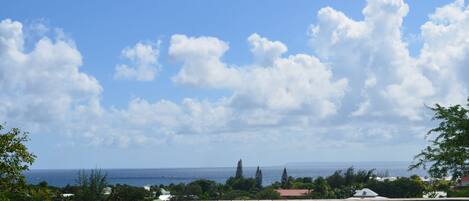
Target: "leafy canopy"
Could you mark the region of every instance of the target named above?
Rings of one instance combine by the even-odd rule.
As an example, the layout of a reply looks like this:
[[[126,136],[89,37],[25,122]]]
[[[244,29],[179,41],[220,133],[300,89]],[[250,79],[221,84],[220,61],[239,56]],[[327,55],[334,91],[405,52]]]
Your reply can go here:
[[[436,104],[431,110],[435,113],[433,119],[439,121],[438,127],[432,129],[427,133],[427,137],[436,133],[436,137],[430,141],[431,145],[428,146],[415,156],[415,162],[409,167],[412,169],[422,167],[427,170],[432,177],[441,178],[450,175],[456,180],[462,176],[469,175],[469,110],[460,105],[446,107]],[[467,105],[469,106],[469,99]]]
[[[27,132],[23,132],[17,128],[13,128],[4,133],[2,132],[5,130],[4,126],[0,124],[0,191],[18,191],[24,188],[26,183],[23,174],[22,176],[23,171],[28,170],[30,165],[33,163],[36,157],[35,155],[29,152],[25,144],[29,140]]]

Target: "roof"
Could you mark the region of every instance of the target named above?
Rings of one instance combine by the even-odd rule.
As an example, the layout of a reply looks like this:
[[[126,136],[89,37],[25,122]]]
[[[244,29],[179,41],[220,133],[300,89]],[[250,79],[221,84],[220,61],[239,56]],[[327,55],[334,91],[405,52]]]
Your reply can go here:
[[[305,189],[276,189],[275,191],[279,193],[281,197],[295,197],[304,196],[311,192],[311,190]]]
[[[378,194],[371,190],[367,188],[364,188],[360,190],[356,190],[354,195],[352,196],[355,197],[374,197],[378,196]]]
[[[461,178],[461,182],[469,182],[469,176],[465,176]]]

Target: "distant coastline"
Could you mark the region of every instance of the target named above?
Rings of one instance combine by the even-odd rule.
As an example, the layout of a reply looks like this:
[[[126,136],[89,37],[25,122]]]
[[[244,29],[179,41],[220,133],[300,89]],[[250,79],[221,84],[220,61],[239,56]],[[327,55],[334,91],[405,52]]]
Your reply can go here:
[[[164,185],[182,183],[187,183],[199,179],[209,179],[223,184],[235,171],[235,167],[191,167],[189,168],[179,167],[177,168],[107,168],[103,169],[108,175],[108,181],[112,184],[127,184],[136,186],[155,185],[163,184]],[[425,171],[408,171],[407,169],[410,162],[400,161],[364,161],[362,162],[302,162],[288,163],[284,165],[262,167],[264,176],[264,186],[280,180],[280,175],[283,167],[287,167],[291,176],[298,177],[309,177],[326,176],[331,174],[338,169],[345,169],[352,166],[357,169],[376,169],[376,173],[387,172],[392,176],[409,176],[415,174],[422,176],[428,175]],[[68,184],[73,185],[79,169],[32,169],[24,173],[29,184],[36,184],[42,181],[46,181],[53,186],[62,187]],[[245,167],[245,174],[248,176],[254,176],[255,172],[255,167]]]

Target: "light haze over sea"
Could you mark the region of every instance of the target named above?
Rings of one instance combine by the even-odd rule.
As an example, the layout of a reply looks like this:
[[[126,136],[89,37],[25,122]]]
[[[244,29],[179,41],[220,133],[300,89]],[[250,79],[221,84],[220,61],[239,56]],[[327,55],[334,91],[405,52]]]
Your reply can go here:
[[[181,182],[186,183],[199,179],[209,179],[221,183],[225,183],[226,179],[235,174],[236,167],[205,167],[203,168],[166,168],[144,169],[103,169],[107,174],[109,183],[114,184],[127,184],[137,186],[168,184],[172,183],[176,184]],[[415,174],[422,176],[427,175],[423,170],[408,171],[409,162],[399,161],[393,162],[322,162],[300,163],[291,163],[281,166],[275,166],[261,167],[263,174],[263,184],[267,185],[280,180],[283,168],[286,167],[289,175],[295,177],[310,177],[327,176],[339,169],[345,169],[352,166],[356,169],[376,169],[375,173],[383,173],[388,172],[390,176],[409,176]],[[49,185],[58,186],[64,186],[68,184],[75,185],[78,169],[55,170],[49,169],[33,169],[25,173],[28,182],[36,184],[42,181],[47,181]],[[256,167],[244,167],[244,175],[247,177],[253,177],[255,173]]]

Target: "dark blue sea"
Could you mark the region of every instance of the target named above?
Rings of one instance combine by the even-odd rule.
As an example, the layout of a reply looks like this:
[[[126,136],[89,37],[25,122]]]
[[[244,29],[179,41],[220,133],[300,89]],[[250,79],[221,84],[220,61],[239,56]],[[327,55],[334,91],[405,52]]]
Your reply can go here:
[[[171,168],[139,169],[102,169],[107,175],[108,182],[112,184],[127,184],[137,186],[154,185],[175,183],[187,183],[199,179],[206,179],[213,180],[220,183],[224,183],[229,177],[235,174],[235,167],[219,167],[215,168]],[[425,171],[419,170],[410,172],[407,170],[410,162],[315,162],[313,163],[293,163],[282,166],[261,167],[263,175],[263,184],[267,185],[280,180],[281,175],[284,167],[286,167],[289,175],[295,177],[310,177],[327,176],[339,169],[345,169],[352,166],[356,169],[375,169],[377,173],[383,173],[387,172],[390,176],[409,176],[415,174],[422,176],[426,175]],[[49,185],[62,187],[68,184],[75,184],[79,169],[68,169],[64,170],[54,169],[34,169],[24,172],[28,182],[34,185],[45,180]],[[244,176],[254,176],[256,167],[244,167]]]

